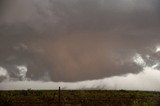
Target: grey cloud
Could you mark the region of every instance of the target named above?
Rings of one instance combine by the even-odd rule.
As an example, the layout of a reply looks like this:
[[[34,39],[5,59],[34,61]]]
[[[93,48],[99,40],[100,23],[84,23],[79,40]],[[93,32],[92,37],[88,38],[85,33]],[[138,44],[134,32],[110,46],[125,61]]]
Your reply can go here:
[[[143,71],[137,74],[130,74],[123,76],[117,76],[103,79],[95,80],[89,80],[78,82],[70,83],[72,82],[54,82],[48,81],[50,82],[38,81],[7,81],[0,83],[1,87],[0,88],[2,90],[19,90],[36,89],[40,90],[49,89],[49,90],[58,89],[59,85],[61,88],[61,89],[68,90],[74,90],[85,89],[83,90],[91,89],[116,90],[123,90],[121,89],[128,90],[136,90],[155,91],[160,91],[160,85],[159,87],[160,82],[159,78],[160,74],[160,71],[149,67],[145,67]],[[132,83],[132,87],[131,85]]]
[[[48,73],[53,81],[77,81],[82,80],[103,78],[118,75],[129,73],[139,73],[143,69],[133,62],[132,59],[136,52],[144,55],[149,53],[152,54],[148,48],[151,48],[157,45],[159,41],[160,25],[159,4],[158,6],[159,0],[66,0],[18,0],[7,0],[1,11],[0,20],[0,61],[0,65],[6,68],[10,74],[15,71],[13,67],[17,65],[27,65],[28,68],[27,77],[36,80],[43,79],[44,73]],[[156,54],[154,58],[158,58]]]

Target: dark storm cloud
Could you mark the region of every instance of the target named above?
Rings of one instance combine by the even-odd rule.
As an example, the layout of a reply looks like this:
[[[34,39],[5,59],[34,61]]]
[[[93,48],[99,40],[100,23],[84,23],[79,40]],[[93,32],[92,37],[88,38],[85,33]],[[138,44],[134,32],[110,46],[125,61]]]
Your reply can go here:
[[[0,65],[6,68],[11,76],[15,77],[16,67],[18,65],[24,65],[28,68],[27,77],[33,79],[37,80],[42,78],[47,71],[52,80],[57,81],[61,80],[66,81],[72,81],[101,78],[129,73],[137,73],[143,68],[135,64],[132,59],[136,52],[146,55],[149,51],[148,48],[153,47],[159,42],[160,24],[160,15],[159,0],[44,0],[8,0],[1,9],[0,22]]]

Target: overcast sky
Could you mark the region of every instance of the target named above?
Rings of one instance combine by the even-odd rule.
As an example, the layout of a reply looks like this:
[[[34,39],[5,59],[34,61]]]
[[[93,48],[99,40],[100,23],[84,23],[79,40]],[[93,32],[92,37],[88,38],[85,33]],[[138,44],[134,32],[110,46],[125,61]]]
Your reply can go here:
[[[60,81],[65,82],[71,82],[89,80],[94,80],[106,78],[111,78],[115,76],[119,77],[130,74],[138,75],[147,69],[144,67],[149,67],[158,72],[160,68],[159,64],[160,54],[160,1],[158,0],[2,0],[0,5],[0,82],[9,81],[49,81],[56,82]],[[0,89],[2,89],[2,85],[0,83]]]

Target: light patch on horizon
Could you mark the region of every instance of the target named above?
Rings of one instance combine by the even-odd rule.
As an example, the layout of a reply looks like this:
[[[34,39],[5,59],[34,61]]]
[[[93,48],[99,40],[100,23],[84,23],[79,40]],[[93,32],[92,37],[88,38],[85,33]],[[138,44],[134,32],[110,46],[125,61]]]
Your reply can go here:
[[[136,54],[133,58],[133,61],[137,64],[143,67],[147,66],[146,65],[146,62],[145,62],[140,54]]]
[[[2,67],[0,67],[0,77],[3,76],[7,76],[8,74],[7,70]]]
[[[156,53],[160,52],[160,46],[157,46],[155,51]]]
[[[18,73],[20,78],[23,80],[26,80],[26,74],[28,70],[26,66],[22,65],[18,66],[17,67],[18,71],[19,69],[19,73]]]

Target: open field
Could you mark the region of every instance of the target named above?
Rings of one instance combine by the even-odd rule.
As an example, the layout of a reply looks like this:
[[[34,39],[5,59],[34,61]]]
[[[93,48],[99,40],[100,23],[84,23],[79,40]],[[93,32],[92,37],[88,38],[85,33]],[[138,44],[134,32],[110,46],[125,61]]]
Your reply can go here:
[[[96,90],[62,90],[60,93],[60,100],[61,106],[160,106],[160,93],[158,92],[149,92],[143,91],[145,92],[139,91],[126,91],[122,90],[118,91]],[[38,91],[32,90],[29,90],[25,91],[0,91],[0,106],[46,106],[58,106],[59,104],[59,92],[55,90],[51,91],[52,90],[44,91],[42,90]]]

